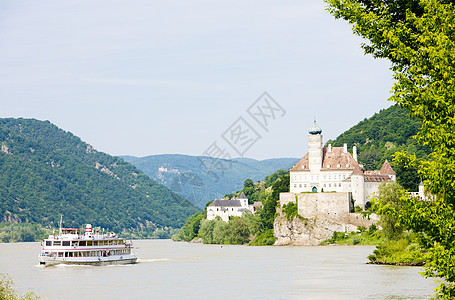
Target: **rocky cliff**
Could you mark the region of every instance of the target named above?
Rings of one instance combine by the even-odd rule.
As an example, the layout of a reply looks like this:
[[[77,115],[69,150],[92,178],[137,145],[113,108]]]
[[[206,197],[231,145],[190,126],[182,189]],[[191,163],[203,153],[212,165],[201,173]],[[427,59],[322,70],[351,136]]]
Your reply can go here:
[[[379,217],[376,215],[370,215],[369,218],[364,218],[362,214],[358,213],[347,213],[336,218],[331,218],[321,214],[313,216],[303,217],[296,217],[290,220],[278,209],[279,215],[274,222],[274,235],[276,240],[275,245],[318,245],[323,241],[332,237],[334,232],[349,232],[356,231],[359,225],[367,228],[378,221]]]

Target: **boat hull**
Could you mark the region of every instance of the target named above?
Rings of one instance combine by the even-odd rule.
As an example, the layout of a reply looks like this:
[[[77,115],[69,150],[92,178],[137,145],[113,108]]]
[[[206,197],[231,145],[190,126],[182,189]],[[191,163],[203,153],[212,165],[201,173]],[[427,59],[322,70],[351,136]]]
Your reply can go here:
[[[56,257],[39,255],[39,264],[46,266],[52,266],[61,264],[70,265],[90,265],[101,266],[105,265],[126,264],[133,264],[137,262],[137,257],[133,255],[127,255],[115,257],[82,257],[78,258],[74,257],[73,258],[69,257]]]

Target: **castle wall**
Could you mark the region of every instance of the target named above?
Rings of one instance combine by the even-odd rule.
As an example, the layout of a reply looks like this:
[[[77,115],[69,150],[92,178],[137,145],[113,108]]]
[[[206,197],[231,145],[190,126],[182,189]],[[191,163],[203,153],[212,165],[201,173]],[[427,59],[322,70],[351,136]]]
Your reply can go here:
[[[302,193],[297,195],[298,197],[298,213],[303,216],[316,216],[321,214],[328,215],[335,218],[337,214],[342,214],[351,212],[351,193]]]
[[[298,213],[304,217],[314,217],[320,215],[324,215],[328,217],[337,219],[342,217],[342,215],[347,214],[353,211],[353,208],[351,200],[351,193],[347,192],[341,192],[339,193],[301,193],[297,194],[293,193],[280,193],[280,204],[281,208],[285,204],[296,201],[296,197],[297,195],[298,207]]]

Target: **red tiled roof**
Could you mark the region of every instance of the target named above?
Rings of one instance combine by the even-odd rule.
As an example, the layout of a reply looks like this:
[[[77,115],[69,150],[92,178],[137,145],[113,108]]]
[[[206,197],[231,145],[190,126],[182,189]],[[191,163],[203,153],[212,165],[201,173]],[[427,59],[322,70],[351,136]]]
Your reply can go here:
[[[347,169],[351,170],[355,168],[356,164],[358,167],[358,164],[349,152],[344,153],[344,147],[332,147],[331,153],[326,146],[323,150],[323,158],[322,169]]]
[[[308,158],[309,154],[308,153],[295,165],[289,170],[292,171],[309,171],[308,166]],[[302,166],[305,166],[304,170],[303,168],[302,170]]]
[[[354,175],[364,175],[364,170],[361,169],[359,164],[356,164],[354,168],[353,173],[352,172],[351,176]]]
[[[323,147],[323,153],[322,170],[327,170],[344,169],[353,170],[359,164],[354,159],[352,155],[348,152],[344,154],[344,147],[332,147],[332,151],[330,153],[327,147]],[[309,154],[307,153],[295,166],[289,170],[292,171],[309,171],[308,167],[309,163]],[[306,167],[302,169],[302,166]]]
[[[392,168],[390,164],[387,159],[386,159],[380,170],[380,174],[385,175],[396,175],[396,173]]]

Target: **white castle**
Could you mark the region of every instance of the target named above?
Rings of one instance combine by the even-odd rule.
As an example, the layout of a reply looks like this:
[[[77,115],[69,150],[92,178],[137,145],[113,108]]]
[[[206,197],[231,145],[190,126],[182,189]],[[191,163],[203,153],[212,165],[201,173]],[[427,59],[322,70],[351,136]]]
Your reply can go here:
[[[396,181],[396,174],[387,160],[386,160],[379,171],[368,171],[364,170],[362,165],[357,162],[357,151],[354,145],[352,155],[348,152],[347,143],[342,147],[333,147],[330,145],[323,147],[322,134],[322,130],[317,126],[315,121],[313,125],[309,130],[308,141],[308,152],[294,167],[290,169],[290,193],[297,194],[304,192],[328,192],[351,193],[357,207],[357,205],[364,209],[371,198],[377,191],[380,184],[385,181]]]

